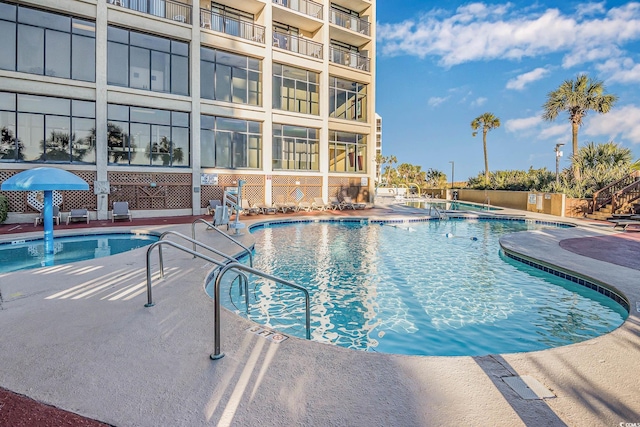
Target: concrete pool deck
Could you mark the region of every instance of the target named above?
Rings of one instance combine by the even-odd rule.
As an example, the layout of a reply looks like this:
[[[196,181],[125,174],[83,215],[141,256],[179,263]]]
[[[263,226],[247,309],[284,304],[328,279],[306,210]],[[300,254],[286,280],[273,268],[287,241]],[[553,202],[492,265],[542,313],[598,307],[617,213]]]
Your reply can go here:
[[[213,351],[213,303],[203,292],[203,284],[211,266],[173,248],[165,251],[166,278],[153,280],[154,307],[146,308],[145,273],[146,249],[95,260],[0,275],[0,387],[75,413],[116,426],[231,425],[241,426],[340,425],[348,426],[515,425],[615,425],[640,422],[639,374],[640,352],[640,269],[610,262],[619,258],[587,253],[600,239],[609,239],[608,251],[620,250],[628,258],[640,240],[628,233],[612,232],[612,226],[592,226],[511,234],[501,241],[507,250],[602,281],[626,294],[631,306],[630,316],[621,327],[606,335],[578,344],[537,352],[469,357],[419,357],[360,352],[294,338],[276,344],[246,331],[252,324],[223,309],[221,318],[223,358],[214,362],[208,357]],[[502,378],[511,376],[531,376],[557,396],[542,400],[524,400]],[[394,208],[357,211],[351,215],[416,218],[416,210]],[[198,228],[198,238],[228,253],[238,252],[229,241]],[[190,236],[191,224],[137,226],[133,228],[155,231],[175,230]],[[132,229],[125,222],[111,231]],[[154,277],[158,271],[156,255],[152,258]],[[273,216],[256,216],[248,220],[269,220]],[[251,243],[251,236],[244,234],[242,243]],[[559,218],[534,215],[554,222]],[[10,234],[10,239],[31,234]],[[82,234],[87,228],[68,231]]]

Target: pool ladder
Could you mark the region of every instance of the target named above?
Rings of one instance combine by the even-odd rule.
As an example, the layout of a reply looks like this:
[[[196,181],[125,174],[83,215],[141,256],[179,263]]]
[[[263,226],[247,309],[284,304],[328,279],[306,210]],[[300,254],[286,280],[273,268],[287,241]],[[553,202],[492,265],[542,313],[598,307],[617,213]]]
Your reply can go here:
[[[158,248],[160,277],[164,279],[164,265],[162,253],[162,246],[169,246],[187,253],[216,265],[220,269],[215,279],[214,286],[214,353],[209,357],[213,360],[217,360],[225,356],[220,350],[221,335],[220,326],[220,286],[222,277],[230,271],[238,276],[232,280],[232,284],[238,278],[240,287],[244,287],[245,301],[248,310],[249,305],[248,296],[248,278],[247,273],[267,279],[300,291],[304,294],[305,304],[305,317],[306,339],[311,339],[310,322],[310,296],[307,289],[294,283],[253,268],[253,258],[250,250],[239,242],[216,228],[210,223],[202,219],[197,219],[193,225],[200,221],[208,225],[213,229],[220,232],[243,248],[249,253],[251,266],[247,266],[240,263],[233,257],[183,234],[173,231],[168,231],[161,234],[160,240],[149,246],[146,256],[147,302],[144,307],[151,307],[155,305],[152,296],[151,255],[155,248]],[[193,247],[188,248],[170,240],[163,240],[168,235],[176,236],[192,243]],[[205,249],[227,260],[221,261],[197,252],[197,246]],[[191,232],[195,235],[194,227]]]
[[[444,220],[448,219],[448,217],[446,213],[441,211],[435,206],[430,205],[429,211],[429,215],[432,216],[432,210],[434,210],[436,214],[436,215],[439,219]]]

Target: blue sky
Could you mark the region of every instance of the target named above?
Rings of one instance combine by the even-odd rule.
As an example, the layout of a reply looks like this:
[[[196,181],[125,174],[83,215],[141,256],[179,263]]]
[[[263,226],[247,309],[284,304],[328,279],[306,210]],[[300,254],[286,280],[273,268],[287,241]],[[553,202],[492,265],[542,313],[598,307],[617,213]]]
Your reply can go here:
[[[604,116],[591,112],[580,129],[579,144],[613,141],[632,150],[636,159],[640,158],[640,3],[616,1],[596,2],[555,1],[525,2],[476,2],[409,0],[377,0],[377,89],[376,110],[383,118],[383,155],[395,155],[399,161],[443,171],[451,179],[451,161],[455,161],[455,181],[462,181],[484,170],[481,133],[473,138],[470,122],[485,111],[500,117],[501,127],[489,132],[487,139],[489,170],[522,169],[546,167],[555,172],[555,143],[565,143],[560,168],[568,167],[571,152],[570,125],[565,112],[552,123],[541,120],[543,105],[549,92],[556,89],[564,80],[573,79],[580,73],[604,81],[607,93],[617,94],[619,99],[614,109]]]

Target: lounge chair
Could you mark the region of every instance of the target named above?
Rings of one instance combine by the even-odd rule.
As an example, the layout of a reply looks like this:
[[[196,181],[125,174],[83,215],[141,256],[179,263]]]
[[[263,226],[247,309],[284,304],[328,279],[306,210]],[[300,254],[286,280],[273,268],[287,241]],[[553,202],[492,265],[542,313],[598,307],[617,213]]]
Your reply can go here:
[[[344,202],[345,206],[355,210],[356,209],[365,209],[366,205],[365,203],[354,202],[351,197],[345,196],[343,199],[343,204]]]
[[[315,197],[313,202],[312,205],[312,210],[324,211],[331,208],[331,205],[324,202],[324,200],[320,197]]]
[[[343,210],[345,206],[344,205],[341,201],[339,201],[337,197],[329,197],[329,201],[330,209],[334,210],[339,209],[339,210]]]
[[[312,206],[310,202],[303,201],[298,203],[298,211],[302,210],[308,212],[309,212],[312,210]]]
[[[207,215],[213,215],[214,212],[216,207],[221,205],[221,201],[219,200],[209,200],[209,204],[207,207]]]
[[[262,214],[273,214],[277,213],[277,208],[274,206],[269,206],[265,204],[259,204],[255,206],[257,206]]]
[[[215,208],[213,224],[216,227],[223,225],[226,225],[227,230],[229,230],[229,210],[228,206],[218,206]]]
[[[86,209],[71,209],[70,213],[67,216],[66,220],[66,224],[69,225],[70,222],[83,221],[84,221],[88,224],[89,223],[89,219],[88,210]]]
[[[290,211],[295,213],[298,209],[298,205],[292,202],[285,202],[283,197],[279,196],[274,204],[275,208],[276,206],[277,211],[281,211],[282,213],[286,213]]]
[[[58,225],[59,225],[61,221],[61,214],[58,206],[52,205],[53,211],[53,219],[57,226]],[[40,212],[39,216],[35,218],[34,226],[36,226],[39,224],[44,222],[44,212]]]
[[[127,219],[132,222],[132,217],[130,212],[128,202],[114,202],[112,212],[112,223],[117,219]]]
[[[253,215],[257,214],[261,212],[260,208],[255,205],[251,206],[247,199],[242,199],[241,203],[242,207],[242,211],[241,212],[246,215]]]

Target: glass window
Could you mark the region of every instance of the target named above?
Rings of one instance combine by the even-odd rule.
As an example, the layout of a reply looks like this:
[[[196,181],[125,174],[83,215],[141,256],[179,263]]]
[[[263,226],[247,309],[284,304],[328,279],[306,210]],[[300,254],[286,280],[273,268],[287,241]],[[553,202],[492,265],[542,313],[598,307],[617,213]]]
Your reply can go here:
[[[108,157],[109,163],[116,164],[173,167],[190,166],[190,146],[189,117],[188,113],[139,107],[132,107],[112,104],[108,104],[108,144],[109,148]]]
[[[23,160],[17,158],[17,155],[19,148],[20,141],[16,137],[16,116],[15,112],[7,111],[2,111],[2,106],[0,106],[0,160]]]
[[[95,23],[63,15],[21,6],[11,6],[0,2],[0,40],[3,44],[3,54],[0,60],[0,69],[86,81],[95,81]]]
[[[318,150],[319,144],[318,135],[319,133],[317,129],[295,126],[290,126],[278,124],[273,124],[274,135],[273,140],[273,168],[287,170],[319,170],[319,159]]]
[[[249,105],[261,105],[261,82],[260,61],[249,57],[209,48],[201,48],[201,97],[203,98]]]
[[[367,122],[367,107],[366,100],[367,86],[359,83],[345,80],[334,77],[330,77],[330,96],[329,100],[330,106],[330,117],[339,118],[363,122]]]
[[[235,168],[260,168],[262,151],[261,124],[258,122],[227,118],[201,115],[201,167]]]
[[[302,113],[307,114],[319,115],[318,97],[319,93],[319,86],[315,83],[318,79],[318,73],[297,68],[286,65],[274,64],[273,71],[273,107],[277,109]]]
[[[38,161],[42,160],[44,153],[44,115],[27,113],[22,113],[18,115],[18,137],[23,144],[21,152],[17,155],[22,156],[22,160],[28,162]]]
[[[107,83],[116,85],[154,91],[185,95],[189,95],[189,68],[188,43],[177,41],[162,37],[131,31],[109,26],[108,31],[108,52]]]
[[[71,148],[72,162],[82,163],[95,164],[96,160],[95,143],[95,120],[91,119],[77,118],[72,119],[72,129]]]
[[[329,170],[333,172],[343,172],[366,173],[367,145],[367,135],[345,132],[329,131]]]

